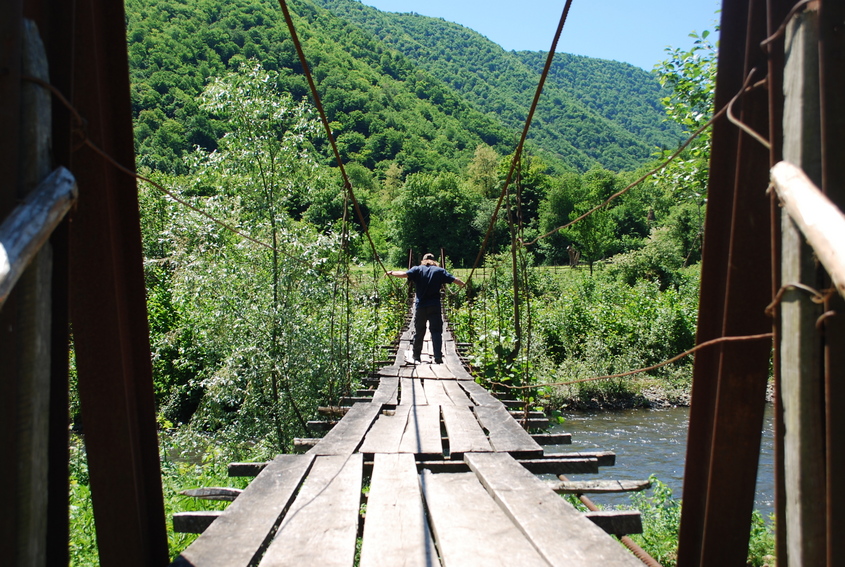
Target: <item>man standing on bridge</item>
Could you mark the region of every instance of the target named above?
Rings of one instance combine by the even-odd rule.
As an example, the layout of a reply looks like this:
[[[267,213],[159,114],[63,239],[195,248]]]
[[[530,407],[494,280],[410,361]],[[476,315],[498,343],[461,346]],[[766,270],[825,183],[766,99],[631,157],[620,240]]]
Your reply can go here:
[[[406,271],[387,271],[388,276],[407,278],[414,282],[416,299],[415,304],[415,334],[413,346],[413,358],[416,363],[420,362],[423,343],[427,324],[431,335],[435,363],[442,364],[442,334],[443,322],[441,312],[440,290],[443,283],[455,283],[461,287],[465,287],[466,283],[454,276],[439,266],[430,252],[423,256],[421,264]]]

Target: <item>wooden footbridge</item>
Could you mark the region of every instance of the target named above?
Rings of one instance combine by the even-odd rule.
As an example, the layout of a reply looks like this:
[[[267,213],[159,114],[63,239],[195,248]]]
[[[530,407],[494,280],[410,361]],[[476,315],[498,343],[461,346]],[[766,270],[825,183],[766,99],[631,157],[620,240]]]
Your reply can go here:
[[[569,435],[529,434],[502,402],[473,380],[460,361],[453,337],[447,328],[444,338],[444,364],[432,364],[430,341],[426,340],[422,364],[414,364],[409,355],[412,330],[405,331],[396,350],[395,362],[378,370],[373,377],[375,387],[369,399],[355,398],[342,419],[304,454],[281,455],[269,463],[230,464],[230,475],[258,475],[224,512],[176,514],[174,528],[204,533],[175,560],[174,565],[219,566],[352,566],[356,561],[356,541],[361,535],[360,566],[506,565],[633,566],[643,564],[607,532],[620,535],[642,531],[638,512],[579,512],[556,492],[585,492],[589,483],[543,481],[534,473],[597,473],[600,465],[612,465],[616,456],[607,452],[576,452],[546,456],[540,443],[569,443]],[[517,412],[524,419],[543,420]]]

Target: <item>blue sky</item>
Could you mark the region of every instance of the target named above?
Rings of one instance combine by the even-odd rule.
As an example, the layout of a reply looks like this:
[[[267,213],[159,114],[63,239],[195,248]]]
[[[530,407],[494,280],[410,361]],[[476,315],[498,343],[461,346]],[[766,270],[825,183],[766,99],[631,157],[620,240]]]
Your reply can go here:
[[[666,46],[689,48],[692,43],[689,32],[713,29],[721,2],[715,0],[573,0],[557,51],[631,63],[649,71],[664,58]],[[455,22],[475,30],[507,50],[549,50],[564,4],[563,0],[361,0],[365,4],[389,12],[414,12]]]

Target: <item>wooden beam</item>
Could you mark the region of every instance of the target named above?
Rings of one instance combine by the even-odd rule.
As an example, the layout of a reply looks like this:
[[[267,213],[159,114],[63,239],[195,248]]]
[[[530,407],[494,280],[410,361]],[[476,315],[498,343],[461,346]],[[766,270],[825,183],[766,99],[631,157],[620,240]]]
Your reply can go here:
[[[828,272],[839,294],[845,297],[845,216],[840,209],[827,198],[800,168],[782,160],[771,169],[771,179],[785,211],[800,230],[812,248],[815,255]]]
[[[602,511],[586,512],[584,515],[596,525],[609,534],[617,536],[622,536],[632,534],[639,534],[643,532],[642,520],[640,512],[635,510],[619,511]]]
[[[444,567],[466,565],[503,565],[507,558],[517,558],[520,566],[547,566],[546,562],[523,533],[519,530],[485,490],[473,473],[434,474],[427,470],[421,473],[421,485],[429,515],[429,520]]]
[[[823,309],[803,290],[788,285],[795,283],[819,290],[822,279],[813,252],[804,240],[796,222],[783,210],[781,228],[782,237],[781,282],[786,288],[780,305],[781,339],[781,396],[785,426],[784,443],[784,477],[786,492],[786,515],[778,527],[786,532],[787,565],[824,565],[826,556],[826,533],[825,511],[826,493],[824,439],[825,435],[821,338],[816,324]],[[799,167],[817,184],[821,175],[821,125],[819,108],[818,39],[818,11],[809,8],[793,17],[786,29],[784,82],[783,159]]]
[[[632,566],[640,565],[637,559],[626,551],[589,521],[569,503],[549,489],[544,482],[528,471],[508,455],[497,453],[475,453],[465,455],[465,460],[492,497],[551,565],[584,566]]]
[[[0,225],[0,307],[1,309],[12,289],[31,262],[76,200],[78,191],[73,175],[65,167],[60,167],[52,173],[34,190],[28,194],[24,202],[15,209]]]
[[[531,437],[540,445],[548,445],[571,444],[572,442],[571,434],[567,433],[542,433],[540,434],[531,434]]]
[[[224,501],[234,501],[244,490],[228,487],[202,487],[204,488],[189,489],[180,491],[180,494],[187,496],[205,500]]]
[[[651,483],[646,480],[637,481],[631,480],[590,480],[586,481],[561,481],[550,484],[551,489],[560,494],[583,494],[592,493],[596,494],[613,493],[633,492],[645,490],[651,487]]]
[[[177,533],[184,533],[201,534],[205,532],[217,518],[221,516],[224,511],[188,511],[186,512],[178,512],[173,515],[173,531]]]
[[[310,455],[281,455],[267,465],[244,493],[235,500],[213,523],[202,519],[210,513],[193,514],[198,519],[191,519],[191,514],[185,514],[185,524],[197,526],[204,521],[203,534],[178,556],[172,565],[181,566],[202,565],[206,567],[245,567],[251,564],[256,557],[268,544],[274,530],[278,527],[312,465],[314,458]],[[174,519],[174,530],[177,524],[176,515]]]
[[[356,537],[358,532],[363,468],[363,458],[361,454],[339,455],[315,457],[314,464],[261,560],[262,567],[298,567],[304,565],[318,565],[326,567],[345,567],[353,564],[356,548]]]
[[[403,565],[409,567],[429,567],[437,564],[437,555],[425,515],[417,470],[413,456],[409,454],[376,454],[374,461],[364,527],[360,563],[361,567],[371,567]]]

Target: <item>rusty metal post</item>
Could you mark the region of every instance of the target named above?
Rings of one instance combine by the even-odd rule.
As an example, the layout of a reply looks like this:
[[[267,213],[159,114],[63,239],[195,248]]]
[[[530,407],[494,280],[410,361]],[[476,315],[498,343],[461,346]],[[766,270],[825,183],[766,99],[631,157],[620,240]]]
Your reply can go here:
[[[821,135],[821,187],[827,196],[845,211],[845,144],[842,134],[845,130],[845,72],[845,34],[842,29],[845,18],[845,2],[825,0],[819,4],[819,39]],[[845,453],[841,450],[845,443],[845,417],[840,406],[845,397],[845,383],[842,379],[845,368],[845,302],[836,293],[825,305],[825,313],[836,312],[835,316],[824,318],[824,346],[826,417],[826,483],[827,567],[845,566],[845,558],[837,546],[839,536],[845,529],[845,485],[841,482],[845,475]]]
[[[719,565],[745,565],[753,504],[771,344],[762,340],[754,344],[739,346],[729,344],[699,352],[695,360],[678,563],[680,567]],[[768,183],[768,150],[724,119],[714,124],[699,315],[698,343],[719,337],[766,333],[771,330],[771,322],[764,313],[770,298],[770,284],[769,203],[764,194]],[[765,74],[766,62],[759,44],[766,36],[766,3],[760,0],[727,0],[723,3],[716,95],[717,111],[739,92],[751,69],[758,66],[758,80]],[[767,94],[762,90],[745,94],[734,107],[734,114],[764,136],[768,134]],[[731,230],[723,230],[729,221]]]
[[[87,123],[86,133],[74,132],[67,112],[56,113],[55,160],[75,173],[80,189],[80,200],[70,222],[69,251],[71,298],[70,310],[74,328],[79,386],[101,565],[161,566],[169,562],[159,462],[145,296],[136,181],[115,169],[92,150],[75,146],[84,135],[123,166],[135,168],[123,2],[111,0],[42,0],[42,11],[50,30],[48,45],[52,84],[64,93]]]

